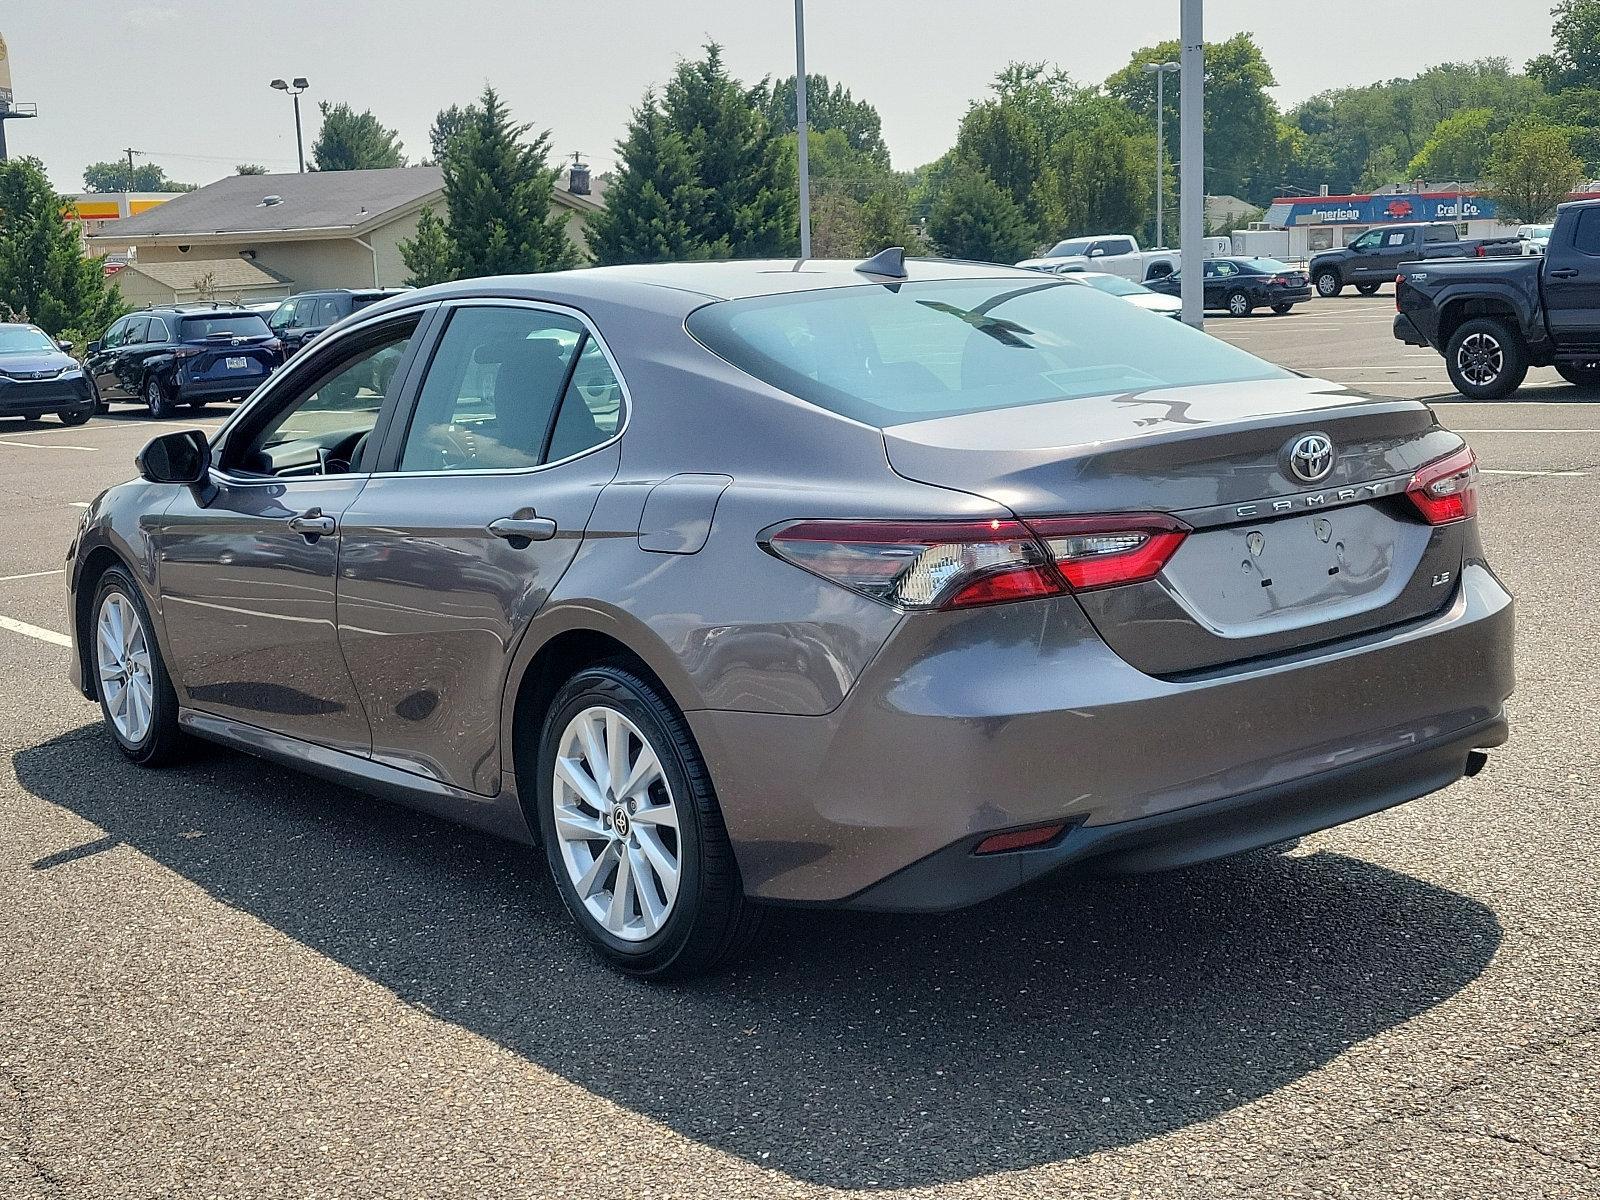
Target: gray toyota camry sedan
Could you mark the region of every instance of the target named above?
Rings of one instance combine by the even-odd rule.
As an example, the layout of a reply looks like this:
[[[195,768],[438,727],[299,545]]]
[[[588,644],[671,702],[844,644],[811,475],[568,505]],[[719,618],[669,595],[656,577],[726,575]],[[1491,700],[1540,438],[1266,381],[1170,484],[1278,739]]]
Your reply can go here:
[[[108,490],[87,512],[67,558],[75,683],[101,706],[111,741],[138,764],[170,763],[201,737],[539,846],[574,922],[605,960],[639,976],[682,975],[714,966],[750,942],[769,903],[930,912],[973,904],[1061,868],[1156,870],[1268,845],[1431,793],[1478,769],[1508,733],[1502,704],[1512,689],[1512,602],[1480,545],[1474,455],[1422,402],[1375,398],[1295,374],[1095,290],[1012,268],[902,259],[889,251],[873,260],[664,265],[474,280],[401,294],[342,322],[261,387],[210,441],[192,430],[156,438],[139,456],[140,479]]]

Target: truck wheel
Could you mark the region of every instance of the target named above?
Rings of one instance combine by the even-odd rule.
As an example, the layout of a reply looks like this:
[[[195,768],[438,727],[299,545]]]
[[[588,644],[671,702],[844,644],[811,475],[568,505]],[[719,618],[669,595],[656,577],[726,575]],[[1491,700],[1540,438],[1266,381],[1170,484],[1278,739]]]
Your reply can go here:
[[[1241,318],[1250,316],[1254,308],[1254,303],[1244,291],[1233,291],[1227,297],[1227,309],[1231,317]]]
[[[1459,393],[1472,399],[1499,400],[1516,391],[1524,381],[1529,367],[1526,348],[1519,334],[1498,319],[1476,318],[1462,324],[1450,339],[1445,354],[1448,375]]]
[[[1356,285],[1356,289],[1360,295],[1369,296],[1376,294],[1381,287],[1381,283],[1370,282]]]
[[[1600,362],[1556,363],[1555,368],[1562,378],[1577,387],[1584,388],[1600,387]]]
[[[1318,294],[1325,298],[1333,298],[1339,296],[1343,289],[1343,283],[1337,271],[1330,269],[1325,269],[1317,274],[1314,281]]]

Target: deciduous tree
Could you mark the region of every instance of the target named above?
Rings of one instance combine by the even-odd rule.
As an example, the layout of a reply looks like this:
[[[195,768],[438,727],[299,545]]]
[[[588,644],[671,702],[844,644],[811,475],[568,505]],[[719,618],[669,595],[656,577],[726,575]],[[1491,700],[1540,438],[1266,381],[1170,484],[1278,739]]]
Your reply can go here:
[[[85,189],[92,192],[105,193],[129,191],[138,192],[185,192],[195,190],[196,185],[169,179],[160,165],[153,163],[138,163],[130,173],[126,159],[88,164],[84,170],[83,177]]]
[[[1502,135],[1487,166],[1486,176],[1503,218],[1515,223],[1538,223],[1550,220],[1556,208],[1571,193],[1583,176],[1583,163],[1573,152],[1566,132],[1536,119],[1528,119],[1513,126]]]
[[[947,256],[969,260],[1011,263],[1030,256],[1036,241],[1036,231],[1009,194],[980,169],[967,161],[956,167],[942,189],[929,217],[929,233],[938,249]]]
[[[356,112],[348,103],[333,104],[324,100],[319,106],[323,124],[310,152],[313,169],[321,171],[393,168],[406,166],[406,160],[396,131],[383,126],[371,111]]]

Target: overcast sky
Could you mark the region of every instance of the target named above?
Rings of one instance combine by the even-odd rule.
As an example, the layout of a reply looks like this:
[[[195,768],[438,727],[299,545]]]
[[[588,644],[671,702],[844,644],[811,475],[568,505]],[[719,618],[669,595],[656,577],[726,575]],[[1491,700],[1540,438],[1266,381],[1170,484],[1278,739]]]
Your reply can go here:
[[[443,105],[471,100],[486,81],[499,89],[518,118],[553,130],[556,151],[582,150],[598,170],[608,168],[633,104],[709,38],[722,42],[730,68],[746,81],[793,71],[792,0],[6,0],[0,3],[0,30],[9,44],[16,100],[36,102],[40,119],[9,124],[11,153],[39,155],[62,191],[77,191],[85,163],[117,158],[128,145],[145,152],[174,178],[206,183],[246,160],[283,172],[296,166],[290,100],[267,87],[273,76],[307,76],[306,141],[316,136],[316,100],[347,101],[398,129],[412,160],[425,156],[431,118]],[[1178,0],[807,0],[808,65],[877,105],[896,167],[908,168],[935,158],[951,144],[960,116],[1010,59],[1053,60],[1082,81],[1101,81],[1144,45],[1178,35]],[[1275,71],[1284,107],[1324,89],[1413,73],[1436,62],[1504,54],[1517,64],[1549,47],[1549,0],[1498,0],[1494,4],[1293,0],[1207,0],[1207,37],[1216,41],[1242,30],[1253,33]]]

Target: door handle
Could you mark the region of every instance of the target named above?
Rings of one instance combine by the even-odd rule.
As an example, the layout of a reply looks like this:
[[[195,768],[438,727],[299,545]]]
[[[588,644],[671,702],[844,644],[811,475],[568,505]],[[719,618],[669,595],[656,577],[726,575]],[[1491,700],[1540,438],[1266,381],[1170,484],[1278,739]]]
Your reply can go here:
[[[486,530],[494,536],[505,539],[515,548],[521,548],[534,541],[544,541],[552,539],[558,530],[555,520],[530,515],[500,518],[489,523]]]
[[[336,523],[334,517],[323,515],[321,508],[311,508],[304,513],[289,517],[287,524],[289,529],[313,541],[322,536],[335,533]]]
[[[1563,268],[1554,270],[1548,272],[1548,277],[1556,279],[1568,279],[1577,277],[1579,274],[1579,270],[1575,268]]]

